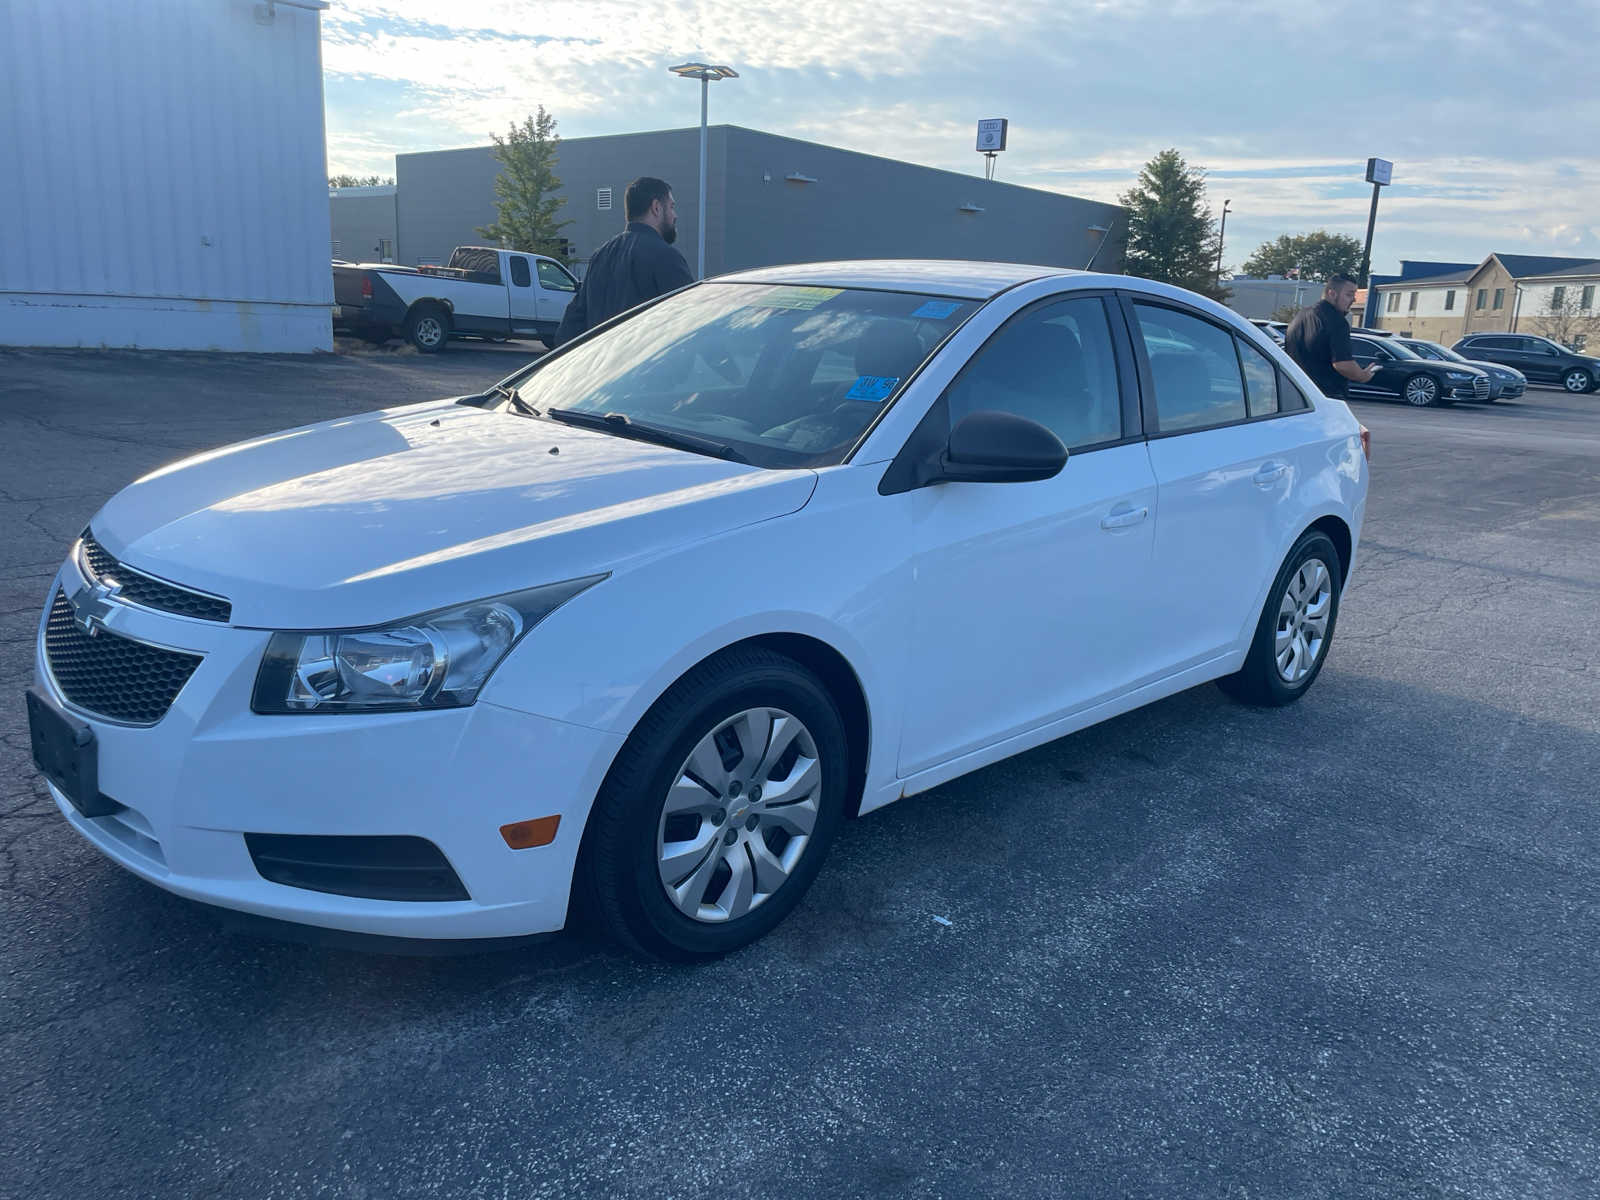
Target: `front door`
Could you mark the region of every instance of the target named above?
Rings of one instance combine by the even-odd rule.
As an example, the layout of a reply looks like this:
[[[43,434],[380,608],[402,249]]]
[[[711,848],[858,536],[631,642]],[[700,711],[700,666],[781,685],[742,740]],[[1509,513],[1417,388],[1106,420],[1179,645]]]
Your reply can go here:
[[[1158,642],[1147,613],[1156,510],[1155,482],[1136,418],[1124,410],[1121,378],[1131,376],[1131,361],[1114,344],[1104,297],[1081,295],[1038,303],[1016,316],[989,340],[947,391],[930,419],[947,410],[949,426],[975,410],[1005,411],[1049,426],[1072,452],[1063,470],[1051,480],[1017,484],[939,483],[887,499],[908,507],[915,569],[909,612],[913,630],[900,757],[900,774],[908,775],[998,742],[1122,692],[1158,672]]]
[[[558,263],[540,258],[537,262],[538,306],[538,319],[541,324],[558,325],[576,291],[577,283]]]

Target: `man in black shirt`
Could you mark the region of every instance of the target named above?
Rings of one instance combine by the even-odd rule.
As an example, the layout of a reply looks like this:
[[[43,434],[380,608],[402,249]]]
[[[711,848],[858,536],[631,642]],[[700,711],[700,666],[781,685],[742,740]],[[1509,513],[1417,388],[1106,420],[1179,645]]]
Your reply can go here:
[[[684,258],[671,244],[676,240],[676,209],[671,187],[664,181],[653,177],[640,177],[628,185],[625,195],[626,229],[596,250],[577,292],[569,304],[552,345],[560,345],[628,309],[694,281]]]
[[[1361,367],[1353,361],[1347,315],[1354,302],[1357,289],[1355,281],[1346,275],[1336,274],[1325,283],[1324,299],[1298,313],[1290,325],[1285,338],[1285,350],[1325,395],[1343,399],[1347,393],[1347,381],[1366,383],[1377,373],[1377,366]]]

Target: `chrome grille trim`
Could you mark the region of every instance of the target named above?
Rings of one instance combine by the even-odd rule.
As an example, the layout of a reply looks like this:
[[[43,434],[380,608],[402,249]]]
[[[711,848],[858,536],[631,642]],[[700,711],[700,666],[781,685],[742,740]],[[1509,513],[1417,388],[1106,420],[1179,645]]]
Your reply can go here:
[[[81,536],[80,566],[91,583],[109,578],[121,585],[116,597],[123,602],[152,610],[209,622],[226,623],[231,620],[231,604],[227,599],[165,581],[120,562],[100,545],[88,528]]]

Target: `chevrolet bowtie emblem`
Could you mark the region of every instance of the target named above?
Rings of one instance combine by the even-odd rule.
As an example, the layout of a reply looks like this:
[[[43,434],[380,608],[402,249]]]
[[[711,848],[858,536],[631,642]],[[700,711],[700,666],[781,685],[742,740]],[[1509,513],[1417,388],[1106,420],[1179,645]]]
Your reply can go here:
[[[75,623],[89,636],[94,637],[112,611],[111,602],[121,590],[121,585],[113,581],[103,580],[80,589],[69,597]]]

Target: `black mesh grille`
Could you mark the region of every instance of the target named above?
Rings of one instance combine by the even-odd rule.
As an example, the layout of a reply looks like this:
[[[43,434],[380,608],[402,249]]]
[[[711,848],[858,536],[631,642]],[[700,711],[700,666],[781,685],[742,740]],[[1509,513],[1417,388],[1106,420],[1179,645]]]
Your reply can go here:
[[[164,716],[201,661],[201,656],[159,648],[124,638],[103,629],[91,637],[74,621],[73,610],[63,591],[57,590],[46,627],[45,650],[51,673],[65,698],[81,709],[115,720],[139,724],[154,724]]]
[[[84,560],[96,577],[110,577],[120,585],[118,596],[129,603],[197,619],[225,623],[231,619],[231,604],[226,600],[196,592],[155,579],[123,566],[98,543],[88,531],[83,537]]]
[[[346,836],[276,835],[245,833],[244,838],[258,873],[268,881],[319,892],[383,900],[420,902],[463,901],[471,899],[458,876],[436,844],[420,837],[394,835]]]

